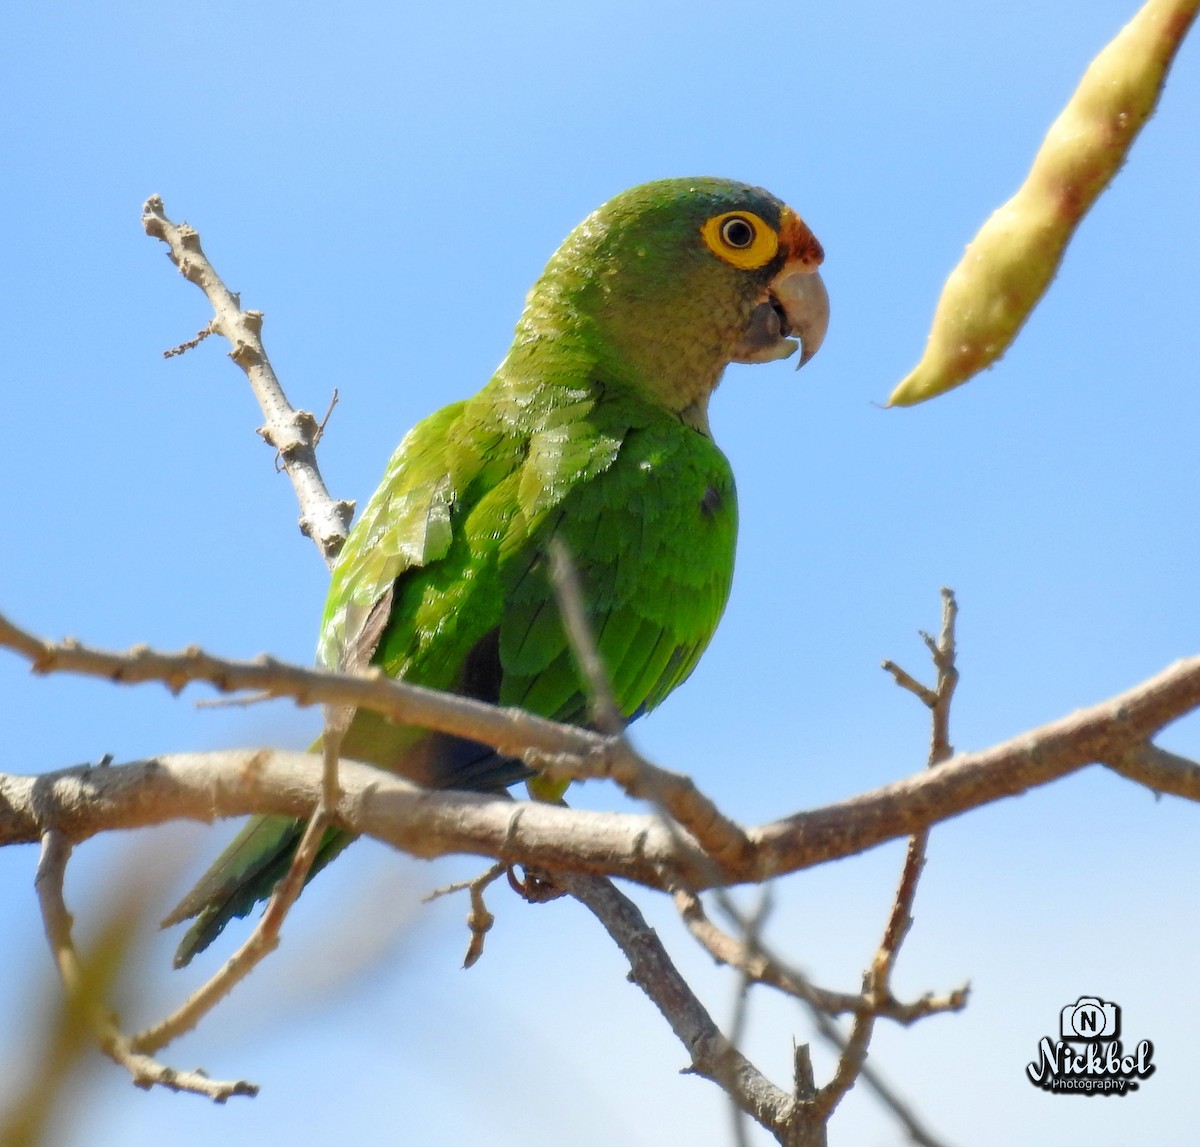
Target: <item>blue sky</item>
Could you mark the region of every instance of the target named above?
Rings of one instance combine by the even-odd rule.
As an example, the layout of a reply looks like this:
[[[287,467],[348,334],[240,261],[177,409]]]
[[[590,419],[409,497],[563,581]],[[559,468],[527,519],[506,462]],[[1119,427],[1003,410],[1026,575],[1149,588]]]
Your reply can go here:
[[[253,431],[260,420],[246,384],[214,340],[171,362],[160,356],[207,322],[207,304],[139,228],[140,203],[152,192],[196,226],[226,282],[266,315],[266,345],[293,402],[322,413],[335,386],[342,396],[320,453],[334,495],[365,500],[398,439],[422,415],[481,386],[504,352],[525,291],[569,227],[619,189],[655,177],[709,173],[760,183],[793,204],[823,241],[834,318],[824,351],[799,377],[785,364],[731,368],[713,403],[712,425],[737,474],[743,520],[733,600],[699,671],[636,735],[645,752],[694,776],[731,814],[755,823],[912,774],[925,760],[925,716],[877,668],[885,656],[927,675],[917,629],[937,626],[939,585],[958,590],[962,673],[952,739],[979,748],[1122,690],[1197,648],[1195,495],[1200,394],[1193,351],[1200,243],[1194,224],[1200,55],[1185,44],[1158,114],[1073,244],[1057,282],[1008,357],[968,387],[911,411],[878,406],[919,356],[941,282],[980,223],[1014,188],[1087,63],[1137,8],[1131,0],[951,4],[469,3],[394,5],[7,5],[0,17],[3,402],[0,406],[0,608],[34,630],[110,646],[199,644],[219,654],[311,660],[326,575],[313,547],[296,532],[293,495]],[[508,1144],[727,1143],[725,1105],[714,1087],[678,1074],[686,1059],[606,938],[576,905],[529,908],[498,889],[486,958],[462,973],[465,903],[415,904],[422,893],[477,866],[416,864],[364,843],[308,890],[285,934],[285,948],[171,1056],[262,1084],[261,1097],[215,1109],[196,1098],[140,1093],[104,1062],[78,1084],[79,1120],[61,1125],[63,1147],[319,1140]],[[907,995],[973,982],[968,1012],[878,1034],[871,1058],[949,1142],[1190,1143],[1197,1004],[1186,984],[1199,934],[1190,877],[1199,810],[1093,770],[938,829],[896,986]],[[156,689],[33,677],[0,654],[5,770],[40,772],[96,757],[310,740],[315,719],[288,707],[201,711]],[[902,855],[899,844],[780,882],[770,939],[822,982],[851,990],[878,939]],[[1085,993],[1120,1003],[1128,1038],[1154,1040],[1159,1071],[1135,1096],[1085,1101],[1040,1093],[1023,1074],[1063,1006]],[[46,964],[32,890],[33,848],[0,853],[6,991],[0,993],[0,1077],[10,1082],[36,1044],[32,995]],[[197,870],[232,828],[191,826],[81,847],[67,889],[84,931],[133,854]],[[749,1052],[779,1081],[809,1024],[795,1007],[763,993],[753,1005]],[[657,897],[638,897],[718,1017],[732,1014],[735,982],[695,949]],[[147,1020],[196,980],[167,970],[171,938],[158,938],[128,1012]],[[893,1144],[900,1136],[862,1087],[838,1111],[833,1142]],[[1200,724],[1170,729],[1167,746],[1200,754]],[[593,784],[573,793],[578,805],[621,807],[614,794]]]

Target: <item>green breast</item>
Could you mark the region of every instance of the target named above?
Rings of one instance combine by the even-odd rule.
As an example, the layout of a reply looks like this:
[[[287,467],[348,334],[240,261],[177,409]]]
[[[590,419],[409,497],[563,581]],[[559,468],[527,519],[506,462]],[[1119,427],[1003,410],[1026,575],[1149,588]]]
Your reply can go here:
[[[620,708],[629,717],[654,707],[691,672],[712,635],[726,603],[732,578],[737,520],[735,489],[728,463],[711,440],[659,410],[629,419],[630,423],[612,466],[591,480],[575,485],[543,528],[543,535],[555,532],[565,540],[580,572],[588,614]],[[586,703],[556,612],[543,558],[532,553],[504,570],[506,605],[500,631],[500,655],[503,668],[502,701],[568,719],[578,719]]]

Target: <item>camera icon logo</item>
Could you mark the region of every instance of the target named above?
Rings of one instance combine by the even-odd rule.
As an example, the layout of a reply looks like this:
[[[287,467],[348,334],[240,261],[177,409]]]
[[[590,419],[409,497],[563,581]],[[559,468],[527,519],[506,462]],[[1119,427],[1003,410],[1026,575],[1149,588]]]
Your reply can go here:
[[[1118,1005],[1095,998],[1083,996],[1076,1003],[1061,1009],[1061,1035],[1064,1040],[1085,1040],[1114,1039],[1119,1035],[1120,1013]]]

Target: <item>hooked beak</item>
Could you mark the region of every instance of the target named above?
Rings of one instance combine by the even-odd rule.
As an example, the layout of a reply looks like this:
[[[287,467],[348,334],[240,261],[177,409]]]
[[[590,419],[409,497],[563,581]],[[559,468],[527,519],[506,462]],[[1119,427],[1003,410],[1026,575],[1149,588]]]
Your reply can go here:
[[[785,207],[779,238],[789,252],[787,261],[767,286],[764,297],[751,312],[750,321],[733,361],[748,363],[766,362],[789,357],[800,345],[801,353],[797,369],[803,366],[817,353],[825,338],[829,320],[829,298],[818,269],[824,257],[822,247],[801,219]]]
[[[782,311],[781,322],[781,333],[785,338],[790,335],[798,337],[801,345],[801,355],[796,368],[804,366],[817,352],[825,339],[829,321],[829,299],[824,283],[815,267],[799,267],[791,270],[788,263],[771,285],[771,302]]]

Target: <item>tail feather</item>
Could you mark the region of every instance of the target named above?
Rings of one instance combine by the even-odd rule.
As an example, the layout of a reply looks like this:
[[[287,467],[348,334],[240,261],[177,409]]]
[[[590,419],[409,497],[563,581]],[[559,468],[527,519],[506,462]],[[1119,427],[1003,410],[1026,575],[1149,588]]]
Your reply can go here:
[[[180,969],[215,940],[230,920],[246,916],[257,903],[268,898],[278,881],[286,874],[305,827],[303,822],[281,816],[260,816],[252,819],[222,853],[196,886],[162,922],[164,928],[194,917],[195,921],[178,945],[173,965]],[[308,875],[309,879],[355,838],[340,829],[328,829]]]
[[[278,815],[253,817],[186,897],[163,921],[163,927],[195,919],[179,946],[173,961],[180,968],[215,940],[230,920],[247,916],[258,902],[266,900],[289,866],[304,829],[304,823]],[[448,734],[430,733],[417,737],[374,713],[358,711],[341,745],[343,756],[373,762],[430,789],[458,789],[500,795],[511,785],[535,775],[521,760],[500,756],[492,746]],[[466,659],[458,689],[462,694],[493,703],[499,702],[502,672],[498,627],[479,640]],[[340,829],[329,829],[309,874],[309,880],[354,838]],[[378,632],[359,653],[368,658],[373,652]],[[380,606],[379,618],[386,619],[387,611]],[[315,752],[321,745],[320,738],[312,747]],[[391,602],[390,594],[379,601]]]

